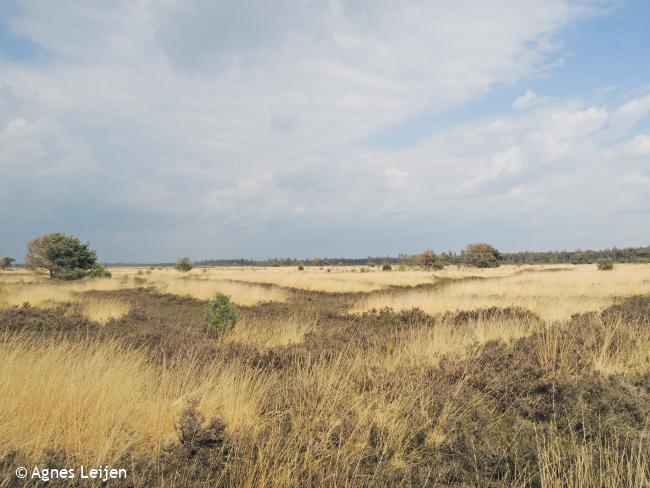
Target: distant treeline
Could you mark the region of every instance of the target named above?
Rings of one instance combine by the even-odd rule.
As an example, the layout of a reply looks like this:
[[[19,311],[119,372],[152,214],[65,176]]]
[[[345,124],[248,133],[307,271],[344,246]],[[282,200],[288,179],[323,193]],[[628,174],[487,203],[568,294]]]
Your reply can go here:
[[[578,264],[588,264],[607,259],[621,263],[650,263],[650,246],[646,247],[624,248],[623,249],[615,248],[596,251],[592,250],[558,251],[534,252],[525,251],[514,253],[502,253],[503,263],[516,264],[550,264],[555,263]]]
[[[614,248],[601,250],[547,251],[536,252],[530,251],[523,251],[512,253],[500,253],[501,263],[506,264],[591,264],[607,259],[620,263],[650,263],[650,246],[646,247]],[[310,266],[331,266],[335,265],[378,266],[384,264],[390,264],[411,263],[415,256],[404,254],[396,256],[370,256],[366,258],[347,258],[343,257],[333,258],[326,257],[309,259],[283,258],[268,258],[263,260],[241,259],[214,259],[198,261],[194,263],[197,267],[206,266],[295,266],[301,263]],[[450,251],[438,254],[439,260],[442,264],[452,265],[465,263],[465,251],[459,253]]]

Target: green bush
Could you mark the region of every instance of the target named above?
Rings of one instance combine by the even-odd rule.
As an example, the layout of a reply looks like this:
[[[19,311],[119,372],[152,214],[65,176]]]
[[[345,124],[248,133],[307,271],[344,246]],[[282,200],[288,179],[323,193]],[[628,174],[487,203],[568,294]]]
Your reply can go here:
[[[602,259],[604,260],[600,260],[597,264],[597,269],[603,271],[609,271],[614,269],[614,264],[612,260],[610,259]]]
[[[208,334],[212,336],[217,336],[228,330],[231,330],[235,325],[239,316],[239,310],[230,301],[229,297],[223,294],[219,293],[208,302],[206,309],[205,318],[208,325]]]
[[[102,264],[97,263],[92,270],[89,275],[92,278],[111,278],[112,276],[111,272]]]
[[[382,271],[392,271],[392,266],[389,264],[386,264],[382,265]]]
[[[191,261],[188,257],[183,257],[178,259],[175,269],[180,272],[188,272],[192,270],[193,266],[192,262]]]

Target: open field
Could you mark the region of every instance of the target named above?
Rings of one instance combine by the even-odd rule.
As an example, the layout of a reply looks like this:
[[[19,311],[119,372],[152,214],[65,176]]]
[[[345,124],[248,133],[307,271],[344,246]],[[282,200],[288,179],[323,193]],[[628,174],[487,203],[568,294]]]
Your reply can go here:
[[[59,283],[21,269],[0,274],[0,486],[19,486],[13,473],[17,466],[69,466],[109,464],[129,471],[123,486],[386,486],[483,487],[650,487],[650,265],[617,265],[613,271],[597,271],[595,265],[561,266],[550,265],[478,269],[451,267],[438,271],[382,271],[356,268],[198,268],[185,275],[171,269],[115,268],[112,278]],[[219,291],[241,307],[236,328],[216,338],[206,333],[204,317],[206,300]],[[90,481],[53,480],[48,486],[94,486]]]
[[[501,279],[477,279],[452,281],[442,289],[424,289],[392,291],[384,294],[375,294],[361,299],[355,307],[356,312],[387,307],[400,311],[418,307],[428,314],[437,314],[450,311],[467,310],[493,306],[504,307],[524,307],[548,321],[569,319],[573,314],[601,310],[613,303],[616,297],[627,297],[639,294],[650,294],[650,282],[647,265],[634,265],[620,266],[610,272],[599,272],[594,266],[584,265],[571,268],[528,267],[514,273],[501,275]]]

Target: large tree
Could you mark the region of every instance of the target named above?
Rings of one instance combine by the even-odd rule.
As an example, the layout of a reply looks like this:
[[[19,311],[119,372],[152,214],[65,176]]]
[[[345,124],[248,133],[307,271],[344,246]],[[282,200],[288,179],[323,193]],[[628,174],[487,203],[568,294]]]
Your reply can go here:
[[[88,275],[95,267],[97,260],[95,251],[91,250],[88,243],[83,243],[77,238],[60,233],[51,233],[34,239],[27,244],[27,254],[25,260],[25,265],[33,269],[42,268],[49,270],[50,278],[69,280],[81,278]]]
[[[414,265],[419,266],[427,270],[436,269],[442,269],[444,266],[440,258],[433,250],[427,250],[422,253],[413,257],[412,261]]]
[[[489,244],[485,243],[475,243],[468,245],[464,253],[464,257],[465,263],[471,266],[482,268],[498,267],[502,258],[498,250]]]
[[[12,265],[15,261],[15,259],[11,257],[4,257],[0,259],[0,269],[5,270],[10,267],[12,266]]]

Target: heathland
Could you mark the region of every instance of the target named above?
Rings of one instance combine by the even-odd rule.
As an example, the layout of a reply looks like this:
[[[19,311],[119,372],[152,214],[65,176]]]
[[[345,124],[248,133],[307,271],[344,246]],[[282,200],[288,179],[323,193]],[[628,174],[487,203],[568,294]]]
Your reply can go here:
[[[0,272],[0,486],[22,486],[14,473],[18,466],[110,466],[128,470],[128,479],[110,481],[110,486],[311,486],[650,487],[650,264],[620,264],[605,272],[592,265],[506,265],[484,269],[453,266],[428,271],[407,266],[398,271],[362,266],[248,267],[197,267],[185,274],[170,268],[113,268],[111,278],[86,278],[75,281],[51,281],[47,275],[21,269]],[[235,327],[216,336],[206,332],[206,301],[218,293],[227,295],[240,311]],[[91,481],[53,480],[49,486],[93,486]]]

